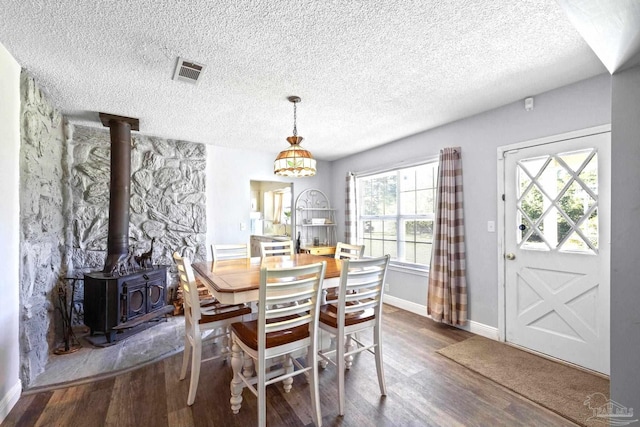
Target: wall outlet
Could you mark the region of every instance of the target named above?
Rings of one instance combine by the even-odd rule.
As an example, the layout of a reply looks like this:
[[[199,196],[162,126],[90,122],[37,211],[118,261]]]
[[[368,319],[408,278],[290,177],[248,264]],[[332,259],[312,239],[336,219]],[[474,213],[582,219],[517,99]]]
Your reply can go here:
[[[385,293],[390,291],[390,285],[389,283],[385,283],[384,287]]]
[[[240,222],[240,230],[242,231],[246,230],[246,223],[244,222]]]

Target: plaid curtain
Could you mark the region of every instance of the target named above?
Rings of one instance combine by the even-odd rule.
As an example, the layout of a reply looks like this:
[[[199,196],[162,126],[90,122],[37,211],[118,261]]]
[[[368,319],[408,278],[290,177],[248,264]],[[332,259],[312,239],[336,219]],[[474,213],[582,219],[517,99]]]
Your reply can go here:
[[[428,285],[427,312],[434,320],[454,325],[464,325],[467,320],[467,304],[466,263],[464,235],[463,196],[461,154],[460,147],[442,149],[440,153],[434,232],[432,254]]]
[[[346,176],[345,199],[345,243],[350,244],[357,244],[356,221],[357,221],[356,202],[355,175],[349,171]]]

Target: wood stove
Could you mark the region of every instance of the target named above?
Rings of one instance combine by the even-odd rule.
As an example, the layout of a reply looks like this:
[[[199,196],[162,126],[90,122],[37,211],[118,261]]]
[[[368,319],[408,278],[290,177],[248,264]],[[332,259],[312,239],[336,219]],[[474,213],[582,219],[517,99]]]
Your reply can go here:
[[[152,265],[153,239],[150,251],[139,256],[135,257],[129,245],[129,217],[131,166],[131,130],[139,130],[139,123],[138,119],[99,113],[103,125],[110,128],[111,149],[110,172],[109,224],[107,240],[107,254],[103,270],[84,274],[84,321],[91,331],[92,336],[99,332],[105,335],[107,343],[112,343],[118,338],[117,333],[128,331],[173,310],[173,306],[166,303],[167,275],[167,267]],[[145,261],[138,263],[136,259]]]
[[[117,338],[117,333],[137,326],[154,319],[173,310],[173,306],[166,305],[166,283],[167,271],[166,267],[157,267],[122,276],[109,276],[102,272],[87,273],[84,277],[85,323],[91,330],[91,335],[98,333],[104,333],[107,343],[113,343]]]

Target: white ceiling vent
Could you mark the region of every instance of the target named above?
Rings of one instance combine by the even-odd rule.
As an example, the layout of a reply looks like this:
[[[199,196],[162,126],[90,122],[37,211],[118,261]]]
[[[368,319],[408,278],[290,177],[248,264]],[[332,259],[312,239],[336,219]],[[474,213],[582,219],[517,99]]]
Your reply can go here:
[[[179,57],[177,63],[175,71],[174,70],[173,80],[187,82],[187,83],[196,84],[199,80],[206,66],[204,64],[200,64],[193,61],[186,60]]]

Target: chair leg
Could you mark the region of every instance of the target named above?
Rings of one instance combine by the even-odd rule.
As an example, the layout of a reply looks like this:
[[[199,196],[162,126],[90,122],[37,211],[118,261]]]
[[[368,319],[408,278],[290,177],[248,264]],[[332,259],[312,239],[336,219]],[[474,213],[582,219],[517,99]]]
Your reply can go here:
[[[187,403],[190,407],[194,403],[199,379],[199,375],[201,364],[201,359],[202,345],[201,341],[196,339],[192,351],[192,355],[191,372],[189,390],[188,398]]]
[[[243,363],[243,367],[242,374],[245,378],[249,378],[252,377],[259,367],[259,365],[258,361],[254,361],[251,357],[245,357]]]
[[[230,342],[230,335],[229,328],[230,327],[226,326],[222,329],[224,330],[224,334],[222,337],[222,346],[221,351],[222,353],[226,353],[226,355],[224,359],[229,366],[231,361]]]
[[[231,364],[233,375],[230,387],[231,395],[230,399],[231,409],[235,415],[239,412],[242,402],[243,381],[240,377],[242,368],[244,364],[244,356],[242,351],[238,344],[233,339],[231,349],[232,353],[231,360]]]
[[[292,358],[293,356],[287,355],[283,363],[285,369],[285,373],[288,374],[292,373],[294,369]],[[288,393],[291,391],[293,382],[293,377],[290,377],[283,380],[283,387],[285,392]],[[259,371],[261,372],[264,370],[262,366]]]
[[[191,350],[191,345],[190,341],[186,335],[185,337],[185,342],[183,354],[183,358],[180,376],[179,380],[183,380],[186,376],[187,369],[188,367]]]
[[[351,334],[350,334],[346,336],[344,344],[345,350],[345,352],[349,352],[353,350],[355,346],[353,342]],[[345,367],[346,369],[350,369],[352,367],[354,358],[353,355],[347,355],[345,361]]]
[[[376,344],[375,351],[375,357],[377,373],[380,390],[381,394],[385,396],[387,395],[384,374],[383,358],[382,353],[382,348],[381,329],[379,325],[374,328],[374,343]]]
[[[307,366],[312,367],[311,374],[308,379],[309,383],[312,407],[312,415],[315,426],[321,426],[322,422],[319,393],[318,363],[317,349],[313,346],[308,349],[307,358]]]
[[[259,365],[258,374],[257,389],[258,397],[257,395],[258,405],[258,415],[259,427],[266,427],[266,403],[267,399],[266,392],[266,371],[265,364],[263,363]]]
[[[345,407],[345,364],[345,349],[346,343],[344,340],[344,335],[337,335],[341,338],[336,340],[336,360],[338,375],[338,383],[339,405],[339,415],[344,417]]]
[[[319,328],[318,340],[318,344],[319,352],[322,353],[330,351],[333,348],[334,342],[333,336],[329,333]],[[323,369],[327,367],[329,362],[322,358],[317,358],[319,366]]]

